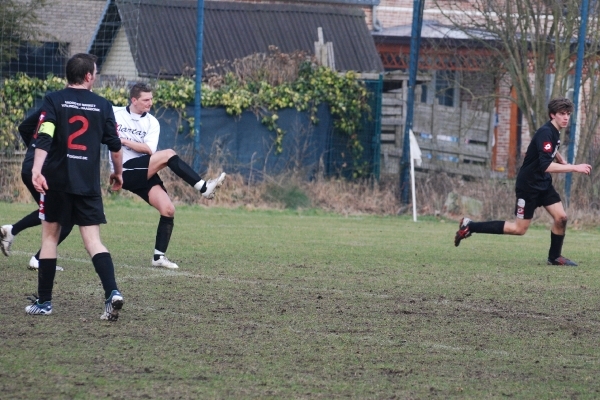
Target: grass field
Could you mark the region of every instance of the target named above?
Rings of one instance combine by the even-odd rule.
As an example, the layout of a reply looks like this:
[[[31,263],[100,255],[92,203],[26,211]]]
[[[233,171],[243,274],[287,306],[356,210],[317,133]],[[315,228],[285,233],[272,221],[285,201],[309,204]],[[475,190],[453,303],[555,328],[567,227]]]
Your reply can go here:
[[[103,241],[113,255],[119,285],[126,301],[118,322],[100,321],[104,294],[77,231],[59,247],[59,263],[66,271],[57,272],[52,316],[26,316],[26,296],[36,291],[37,273],[25,269],[31,255],[39,246],[40,228],[26,230],[15,239],[11,258],[0,256],[0,344],[0,399],[214,399],[245,398],[330,399],[334,398],[395,399],[449,398],[584,399],[600,398],[600,307],[599,230],[568,231],[563,254],[581,263],[577,268],[551,267],[544,264],[550,237],[547,226],[535,226],[523,237],[476,235],[454,248],[452,239],[458,223],[428,217],[415,223],[407,217],[346,217],[313,211],[267,211],[179,206],[168,256],[181,266],[177,272],[150,267],[158,216],[155,210],[137,201],[108,201],[105,208],[109,223],[102,227]],[[32,209],[33,205],[0,203],[1,224],[12,223]]]

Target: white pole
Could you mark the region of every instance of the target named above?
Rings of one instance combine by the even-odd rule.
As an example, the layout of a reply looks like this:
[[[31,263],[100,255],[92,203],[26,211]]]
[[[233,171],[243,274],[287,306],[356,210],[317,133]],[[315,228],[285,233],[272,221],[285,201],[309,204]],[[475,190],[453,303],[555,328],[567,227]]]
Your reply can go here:
[[[414,222],[417,222],[416,200],[415,185],[414,159],[411,153],[410,160],[411,184],[412,197],[413,211],[413,218]]]

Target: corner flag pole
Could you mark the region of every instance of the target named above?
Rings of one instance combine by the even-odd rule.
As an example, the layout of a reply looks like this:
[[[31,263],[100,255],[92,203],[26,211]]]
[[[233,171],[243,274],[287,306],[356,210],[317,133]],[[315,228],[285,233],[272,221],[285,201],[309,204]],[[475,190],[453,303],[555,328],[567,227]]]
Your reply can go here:
[[[414,222],[417,222],[416,192],[415,191],[415,176],[414,165],[416,160],[417,165],[421,167],[422,161],[422,154],[416,138],[412,130],[413,129],[409,130],[410,140],[410,158],[411,188],[412,194],[413,214],[413,218]]]
[[[404,130],[402,157],[400,168],[400,185],[401,199],[403,204],[408,204],[409,199],[408,195],[409,185],[408,185],[410,165],[410,137],[409,133],[412,128],[414,107],[414,95],[418,65],[418,61],[421,37],[423,14],[425,0],[413,0],[413,15],[410,47],[409,70],[408,93],[406,106],[406,120]]]
[[[415,180],[414,163],[414,159],[411,154],[410,160],[411,186],[412,197],[413,213],[413,222],[417,222],[416,198],[415,187]]]

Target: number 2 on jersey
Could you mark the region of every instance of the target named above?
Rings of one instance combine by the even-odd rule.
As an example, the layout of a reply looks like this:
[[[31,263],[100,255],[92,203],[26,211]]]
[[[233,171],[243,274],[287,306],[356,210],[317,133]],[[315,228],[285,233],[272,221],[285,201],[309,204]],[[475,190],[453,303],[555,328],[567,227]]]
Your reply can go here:
[[[84,134],[87,130],[89,126],[88,120],[83,116],[72,116],[68,121],[72,124],[76,122],[81,122],[82,124],[81,128],[69,135],[68,140],[68,148],[74,150],[79,150],[83,151],[87,150],[87,146],[73,143],[74,139]]]

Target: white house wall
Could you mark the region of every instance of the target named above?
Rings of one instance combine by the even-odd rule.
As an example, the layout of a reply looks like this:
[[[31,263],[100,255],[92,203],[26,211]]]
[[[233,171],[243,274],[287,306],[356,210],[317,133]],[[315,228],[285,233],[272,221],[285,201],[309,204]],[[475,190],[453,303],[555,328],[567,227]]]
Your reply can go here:
[[[109,78],[123,78],[127,81],[134,81],[138,80],[138,74],[129,44],[126,36],[125,29],[120,28],[111,47],[106,59],[103,64],[100,72],[102,77]]]

